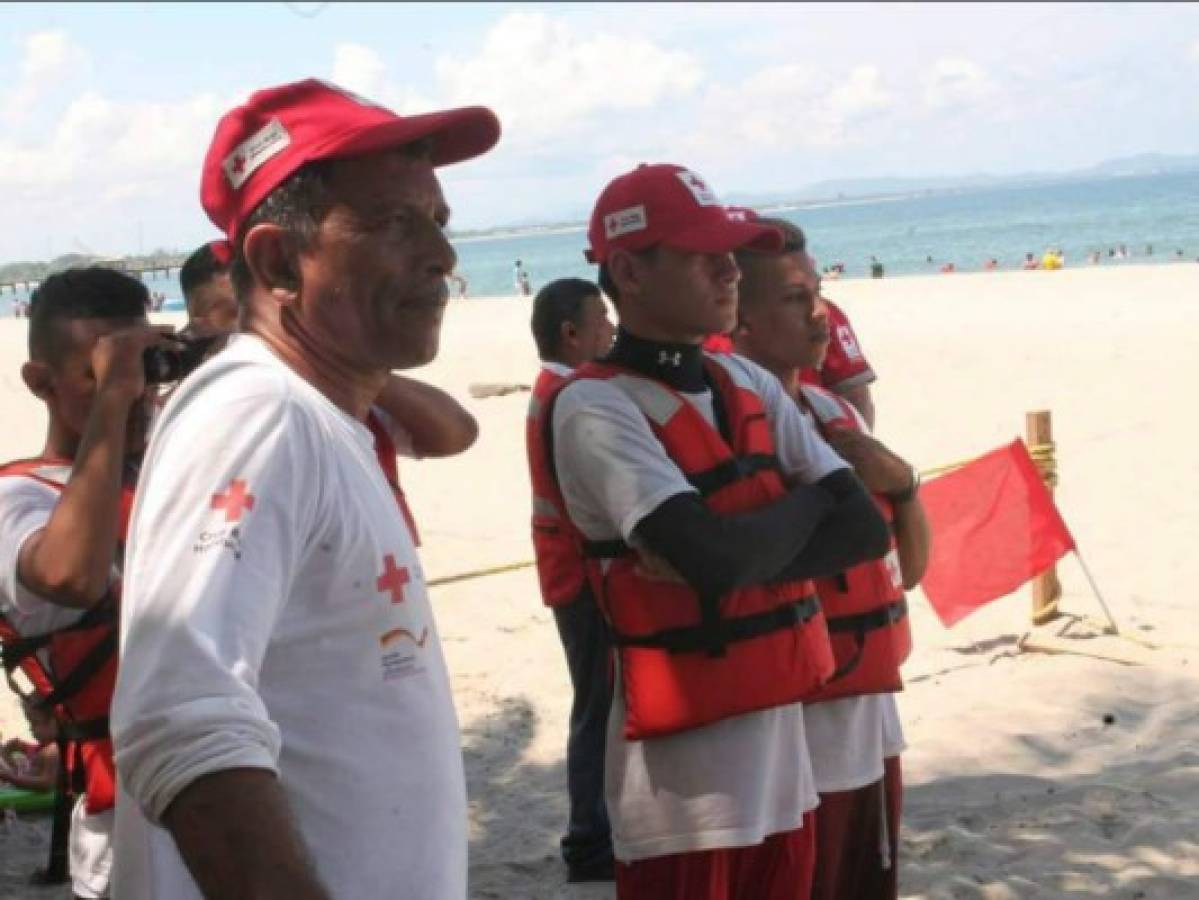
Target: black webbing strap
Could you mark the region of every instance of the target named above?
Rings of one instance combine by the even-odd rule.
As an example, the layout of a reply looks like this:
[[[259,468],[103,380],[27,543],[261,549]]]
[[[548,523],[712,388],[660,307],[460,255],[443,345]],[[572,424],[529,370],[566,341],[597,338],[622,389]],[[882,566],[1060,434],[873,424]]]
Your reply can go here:
[[[773,470],[781,473],[781,466],[776,456],[772,454],[750,454],[729,459],[709,469],[685,476],[687,480],[704,498],[726,486],[750,477],[760,471]]]
[[[583,540],[583,552],[585,557],[597,559],[616,559],[632,554],[632,548],[625,542],[617,538],[608,540]]]
[[[116,611],[110,597],[106,597],[85,611],[81,617],[72,624],[38,635],[11,638],[0,641],[0,659],[6,672],[12,672],[26,659],[46,647],[57,635],[87,630],[102,624],[116,622]]]
[[[907,615],[908,609],[905,596],[880,608],[867,613],[829,618],[826,623],[830,634],[850,634],[854,637],[855,653],[852,657],[836,669],[829,679],[831,683],[850,674],[860,663],[865,647],[866,637],[869,632],[898,623]]]
[[[66,676],[55,680],[53,689],[49,695],[38,700],[37,704],[43,708],[50,709],[74,697],[110,660],[115,655],[118,645],[118,635],[114,628],[108,632]]]
[[[866,613],[829,618],[826,623],[830,634],[851,633],[864,633],[893,625],[901,621],[908,613],[906,598],[901,598],[884,606]]]
[[[820,610],[819,600],[813,595],[808,595],[778,608],[738,618],[721,618],[716,625],[718,641],[723,645],[747,640],[805,623],[815,616]],[[632,636],[613,633],[613,642],[619,646],[655,648],[672,653],[709,652],[711,647],[711,637],[702,625],[659,630],[649,635]]]
[[[103,716],[81,721],[60,721],[58,725],[60,733],[65,741],[80,742],[99,740],[110,737],[109,720],[108,716]]]

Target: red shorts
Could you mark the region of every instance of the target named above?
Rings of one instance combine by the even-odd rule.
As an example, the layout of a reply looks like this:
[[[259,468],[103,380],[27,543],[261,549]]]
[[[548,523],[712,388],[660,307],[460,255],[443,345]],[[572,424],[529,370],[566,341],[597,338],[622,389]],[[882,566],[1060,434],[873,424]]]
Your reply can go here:
[[[760,844],[747,847],[696,851],[646,859],[627,864],[616,863],[617,900],[808,900],[814,864],[814,813],[806,813],[800,829],[772,835]]]
[[[816,863],[811,895],[812,900],[895,900],[898,896],[898,838],[902,801],[902,781],[900,759],[896,756],[884,760],[884,777],[879,781],[856,790],[821,794],[816,816]]]

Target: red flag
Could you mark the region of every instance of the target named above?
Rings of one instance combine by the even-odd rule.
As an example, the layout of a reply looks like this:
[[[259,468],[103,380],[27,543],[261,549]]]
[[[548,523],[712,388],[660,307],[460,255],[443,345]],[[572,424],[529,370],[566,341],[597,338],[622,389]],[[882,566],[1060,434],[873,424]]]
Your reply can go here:
[[[1009,593],[1048,568],[1076,546],[1021,439],[991,452],[961,468],[928,482],[919,493],[930,525],[933,549],[921,586],[938,616],[947,628],[985,604]]]

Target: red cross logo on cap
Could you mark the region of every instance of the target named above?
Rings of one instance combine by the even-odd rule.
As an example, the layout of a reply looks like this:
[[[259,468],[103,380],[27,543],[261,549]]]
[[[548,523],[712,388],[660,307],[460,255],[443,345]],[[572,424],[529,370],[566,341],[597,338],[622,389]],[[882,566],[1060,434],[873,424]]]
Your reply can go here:
[[[694,173],[688,171],[683,176],[684,181],[697,192],[708,192],[709,189],[705,182]]]
[[[246,491],[246,482],[240,479],[234,479],[226,492],[212,495],[211,508],[217,510],[224,510],[226,523],[235,523],[240,521],[243,511],[253,509],[255,500],[254,496]]]
[[[388,553],[384,558],[384,564],[383,573],[377,578],[376,587],[378,592],[390,592],[393,605],[404,602],[404,587],[410,582],[411,578],[409,571],[406,567],[397,567],[394,555]]]

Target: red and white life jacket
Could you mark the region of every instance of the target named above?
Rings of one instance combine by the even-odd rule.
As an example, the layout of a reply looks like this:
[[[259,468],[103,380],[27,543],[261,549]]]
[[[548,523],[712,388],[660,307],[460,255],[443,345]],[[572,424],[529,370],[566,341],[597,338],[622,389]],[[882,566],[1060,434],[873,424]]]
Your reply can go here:
[[[610,626],[619,658],[622,690],[626,709],[625,738],[652,738],[693,729],[734,716],[797,702],[832,675],[834,664],[824,620],[812,581],[803,580],[745,587],[721,597],[701,597],[684,583],[646,575],[638,558],[622,541],[588,542],[579,534],[586,556],[587,576]],[[729,515],[749,511],[779,499],[786,491],[779,468],[769,421],[757,393],[736,383],[725,367],[709,357],[704,364],[714,401],[727,424],[728,440],[686,399],[665,384],[613,365],[594,363],[581,367],[573,378],[606,380],[625,393],[644,415],[667,454],[714,512]]]
[[[526,447],[532,493],[532,540],[543,603],[549,607],[560,607],[570,604],[579,596],[586,579],[581,543],[576,532],[570,525],[547,457],[546,422],[545,415],[549,400],[568,377],[543,367],[532,389],[526,421]]]
[[[368,411],[364,424],[371,432],[374,438],[376,457],[388,483],[391,488],[412,537],[414,546],[420,546],[420,539],[415,520],[400,484],[398,468],[398,452],[394,441],[385,424],[373,409]]]
[[[73,791],[86,793],[86,811],[97,814],[115,805],[115,768],[108,719],[117,672],[118,628],[117,619],[119,586],[115,581],[108,594],[70,625],[39,635],[23,636],[0,614],[0,653],[6,675],[13,690],[33,704],[54,711],[61,739],[69,748],[64,763],[68,768]],[[67,461],[36,459],[15,461],[0,466],[0,477],[28,477],[61,492],[70,478],[71,464]],[[121,543],[126,535],[133,501],[133,487],[126,487],[122,493],[120,519]],[[32,690],[23,690],[15,678],[18,667],[32,685]]]
[[[803,698],[805,703],[814,703],[847,697],[894,691],[902,689],[900,667],[911,652],[912,640],[895,538],[892,532],[889,550],[882,559],[864,562],[835,577],[817,579],[816,586],[826,616],[837,668],[834,676],[823,688]],[[847,401],[821,387],[803,383],[801,387],[803,404],[814,416],[822,433],[838,428],[866,432],[865,425]],[[894,511],[891,502],[884,496],[874,494],[874,499],[885,520],[893,529]]]

